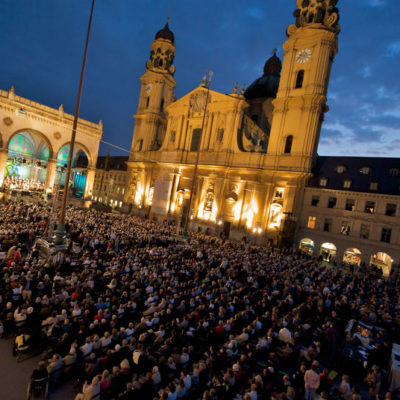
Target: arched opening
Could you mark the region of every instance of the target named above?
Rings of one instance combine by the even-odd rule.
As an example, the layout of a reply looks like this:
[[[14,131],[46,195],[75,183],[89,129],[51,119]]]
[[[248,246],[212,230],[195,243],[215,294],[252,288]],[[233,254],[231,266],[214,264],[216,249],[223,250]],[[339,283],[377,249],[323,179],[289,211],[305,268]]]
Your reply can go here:
[[[302,88],[304,79],[304,70],[299,70],[296,77],[296,81],[295,88]]]
[[[83,197],[87,175],[87,169],[90,163],[86,152],[82,145],[77,144],[74,148],[74,153],[72,159],[72,166],[69,184],[69,188],[71,188],[74,196],[79,198]],[[68,163],[69,152],[71,145],[67,144],[62,146],[57,155],[57,169],[56,182],[60,187],[64,187],[66,170]]]
[[[284,152],[286,154],[290,154],[291,152],[293,141],[293,137],[294,136],[290,135],[286,137]]]
[[[361,253],[358,249],[354,248],[348,248],[344,253],[343,258],[343,262],[349,264],[356,265],[354,264],[360,265],[361,263],[362,258],[361,257]]]
[[[300,251],[308,254],[313,255],[315,246],[314,243],[314,241],[308,238],[304,238],[300,241],[299,245],[299,249]]]
[[[371,268],[373,266],[377,268],[381,269],[384,276],[389,276],[391,271],[393,260],[389,254],[382,252],[377,252],[371,256],[370,263]]]
[[[325,243],[321,245],[320,250],[320,254],[322,258],[323,261],[331,262],[335,259],[336,255],[336,247],[334,244],[330,243]]]
[[[28,130],[18,132],[9,139],[8,146],[8,158],[5,171],[5,177],[3,185],[6,189],[10,189],[14,191],[31,192],[42,192],[44,189],[47,171],[47,164],[52,152],[50,145],[40,133]]]

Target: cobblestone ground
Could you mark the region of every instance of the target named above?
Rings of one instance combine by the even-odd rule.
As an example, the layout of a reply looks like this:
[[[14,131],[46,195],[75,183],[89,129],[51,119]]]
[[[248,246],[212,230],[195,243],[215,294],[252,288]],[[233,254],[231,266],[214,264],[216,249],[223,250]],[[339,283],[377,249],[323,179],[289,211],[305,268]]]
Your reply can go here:
[[[12,339],[0,339],[0,400],[22,400],[26,399],[26,392],[30,377],[39,360],[39,356],[34,357],[18,362],[12,355]],[[49,400],[73,400],[75,396],[75,392],[71,381],[64,384],[62,382],[58,387],[51,390],[48,397]]]

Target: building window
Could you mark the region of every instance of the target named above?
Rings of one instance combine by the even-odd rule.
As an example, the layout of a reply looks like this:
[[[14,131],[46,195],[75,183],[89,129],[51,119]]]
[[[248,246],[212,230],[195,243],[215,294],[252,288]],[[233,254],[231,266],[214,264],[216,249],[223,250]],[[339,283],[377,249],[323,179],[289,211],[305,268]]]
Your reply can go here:
[[[388,174],[391,176],[398,176],[400,174],[399,170],[400,171],[398,168],[392,168],[388,170]]]
[[[394,216],[396,215],[397,205],[395,204],[388,203],[386,204],[386,208],[385,215],[388,216]]]
[[[286,138],[284,152],[286,154],[290,154],[291,152],[293,140],[293,136],[291,135],[287,136]]]
[[[172,132],[171,130],[170,141],[172,143],[176,142],[175,141],[176,136],[176,132],[174,129]]]
[[[342,165],[338,166],[337,166],[335,170],[338,174],[341,174],[345,172],[346,171],[346,167],[345,167]]]
[[[295,88],[302,88],[304,79],[304,70],[299,70],[297,74]]]
[[[161,99],[160,107],[160,111],[163,112],[164,110],[164,99]]]
[[[323,230],[327,232],[331,232],[332,228],[332,219],[330,218],[325,218],[324,223]]]
[[[336,197],[329,197],[327,207],[330,208],[334,208],[336,207],[337,199]]]
[[[143,147],[143,139],[140,139],[139,142],[138,148],[138,152],[142,151]]]
[[[373,170],[369,167],[363,167],[358,171],[361,173],[365,175],[369,175],[372,171]]]
[[[320,178],[319,185],[322,187],[326,187],[327,185],[327,178]]]
[[[369,189],[372,191],[376,191],[378,188],[378,182],[370,182]]]
[[[146,108],[150,107],[149,106],[150,99],[148,96],[146,99]]]
[[[353,199],[346,199],[345,210],[350,211],[354,211],[355,207],[355,200]]]
[[[316,219],[316,217],[314,216],[309,216],[308,221],[307,227],[310,229],[315,229]]]
[[[364,211],[365,213],[369,213],[373,214],[375,211],[375,202],[373,201],[366,201],[365,203],[365,207]]]
[[[312,197],[311,202],[311,206],[318,206],[320,198],[320,196],[315,196],[317,195],[313,196]]]
[[[382,228],[381,235],[381,242],[390,243],[392,230],[391,228]]]
[[[192,139],[191,144],[190,151],[198,151],[200,146],[201,129],[194,129],[192,133]]]
[[[361,224],[360,231],[360,238],[367,239],[369,239],[370,231],[370,226],[367,224]]]
[[[351,188],[351,185],[352,181],[350,180],[344,180],[343,185],[343,187],[347,189]]]
[[[343,220],[345,221],[342,221],[341,229],[340,234],[348,236],[350,234],[351,224],[349,221]]]

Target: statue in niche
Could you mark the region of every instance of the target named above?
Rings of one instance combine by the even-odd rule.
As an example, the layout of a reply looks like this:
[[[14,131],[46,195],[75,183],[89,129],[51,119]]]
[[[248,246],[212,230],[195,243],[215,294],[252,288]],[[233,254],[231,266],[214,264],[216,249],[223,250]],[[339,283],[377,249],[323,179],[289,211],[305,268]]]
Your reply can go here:
[[[206,196],[205,202],[204,205],[204,211],[207,212],[212,212],[213,205],[214,201],[214,195],[212,192],[208,192]]]

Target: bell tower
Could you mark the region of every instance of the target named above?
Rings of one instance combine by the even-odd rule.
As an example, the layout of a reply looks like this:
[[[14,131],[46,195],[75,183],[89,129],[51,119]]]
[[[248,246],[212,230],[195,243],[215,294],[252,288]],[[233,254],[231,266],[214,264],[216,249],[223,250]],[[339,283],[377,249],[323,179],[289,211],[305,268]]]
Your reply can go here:
[[[134,158],[134,154],[146,151],[157,151],[161,146],[166,127],[166,117],[164,111],[166,107],[173,101],[174,90],[176,83],[173,77],[175,70],[173,63],[175,54],[174,35],[169,28],[169,19],[167,19],[165,26],[155,34],[155,38],[151,46],[150,57],[146,63],[145,72],[141,77],[141,87],[138,108],[135,117],[135,125],[132,143],[130,160]]]
[[[297,22],[287,28],[288,40],[283,44],[284,52],[283,65],[277,97],[273,102],[274,107],[268,153],[265,162],[265,167],[280,170],[292,170],[302,172],[310,172],[316,156],[321,126],[324,118],[324,113],[328,110],[326,99],[332,63],[337,51],[337,37],[340,31],[338,10],[336,6],[338,0],[297,0],[297,8],[294,13]]]

